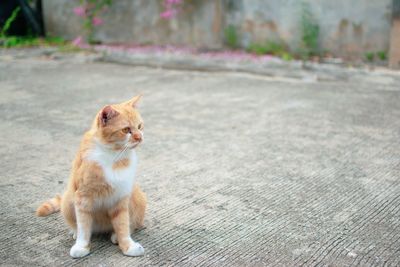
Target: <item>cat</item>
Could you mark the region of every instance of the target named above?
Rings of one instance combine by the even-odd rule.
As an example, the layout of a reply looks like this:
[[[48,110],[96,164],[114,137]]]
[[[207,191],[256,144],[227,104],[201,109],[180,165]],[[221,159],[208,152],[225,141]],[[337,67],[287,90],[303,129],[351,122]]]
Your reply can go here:
[[[90,242],[91,234],[95,232],[111,232],[111,240],[114,244],[118,244],[123,254],[129,256],[140,256],[144,254],[144,248],[138,243],[132,240],[130,235],[133,230],[142,228],[147,201],[146,196],[138,186],[133,183],[137,164],[137,157],[134,149],[143,141],[143,121],[137,109],[137,105],[142,95],[138,95],[129,101],[113,105],[108,105],[101,109],[96,116],[89,131],[85,133],[74,161],[67,188],[62,197],[58,195],[54,198],[40,205],[36,212],[36,216],[47,216],[60,210],[67,223],[72,230],[73,236],[76,241],[70,250],[70,256],[74,258],[84,257],[90,253]]]

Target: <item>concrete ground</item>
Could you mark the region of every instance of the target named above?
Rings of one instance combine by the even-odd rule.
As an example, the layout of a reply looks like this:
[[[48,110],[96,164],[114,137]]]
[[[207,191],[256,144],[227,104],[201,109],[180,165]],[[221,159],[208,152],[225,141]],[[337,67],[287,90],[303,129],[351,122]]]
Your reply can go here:
[[[84,56],[66,56],[60,59],[33,53],[21,56],[13,50],[1,50],[0,55],[0,103],[2,118],[0,125],[0,207],[0,265],[5,266],[308,266],[400,266],[400,75],[370,73],[356,75],[347,81],[311,82],[306,80],[275,78],[229,72],[198,72],[152,69],[97,62],[88,62]],[[123,256],[106,235],[94,236],[92,244],[92,253],[84,259],[70,259],[69,250],[73,242],[59,213],[41,219],[34,216],[35,209],[43,201],[62,191],[67,181],[71,163],[82,135],[98,110],[105,104],[123,101],[138,93],[145,94],[141,108],[145,123],[145,143],[138,149],[139,161],[138,181],[148,196],[149,202],[144,229],[132,235],[147,249],[145,257],[131,258]]]

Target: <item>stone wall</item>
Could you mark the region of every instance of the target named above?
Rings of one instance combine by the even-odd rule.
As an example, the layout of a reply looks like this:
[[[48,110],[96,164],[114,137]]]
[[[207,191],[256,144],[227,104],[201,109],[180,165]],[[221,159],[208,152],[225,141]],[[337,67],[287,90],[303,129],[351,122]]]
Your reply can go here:
[[[300,47],[302,33],[300,23],[304,6],[306,6],[315,19],[320,28],[319,43],[322,51],[328,51],[338,56],[353,57],[361,57],[365,51],[387,51],[389,47],[391,20],[391,0],[357,0],[353,1],[343,0],[279,0],[186,0],[183,11],[176,18],[169,20],[162,19],[159,15],[162,11],[162,0],[115,0],[110,8],[103,16],[105,24],[97,28],[95,36],[99,40],[106,43],[164,44],[187,45],[214,49],[224,47],[224,30],[228,25],[232,25],[238,33],[240,47],[246,47],[252,43],[260,43],[269,40],[279,40],[284,42],[294,51]],[[70,39],[82,33],[80,19],[73,14],[72,7],[79,5],[79,1],[67,0],[43,0],[43,4],[46,28],[49,34],[60,36]]]

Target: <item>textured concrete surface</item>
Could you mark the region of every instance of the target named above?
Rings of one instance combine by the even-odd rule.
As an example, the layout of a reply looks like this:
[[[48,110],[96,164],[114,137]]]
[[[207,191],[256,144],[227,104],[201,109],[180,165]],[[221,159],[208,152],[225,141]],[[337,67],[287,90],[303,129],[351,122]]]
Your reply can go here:
[[[400,266],[400,85],[400,76],[371,73],[356,76],[348,81],[312,82],[296,79],[273,78],[236,73],[161,70],[87,61],[85,56],[73,55],[58,59],[33,53],[22,56],[11,50],[0,50],[0,103],[2,114],[0,126],[0,206],[0,265],[5,266],[246,266],[351,266]],[[149,199],[146,228],[132,235],[146,248],[146,256],[138,258],[125,257],[104,235],[93,237],[91,256],[74,261],[67,254],[73,242],[59,213],[45,218],[36,218],[33,213],[39,203],[64,189],[70,166],[82,134],[88,127],[94,115],[102,105],[127,99],[138,92],[144,93],[142,112],[145,122],[145,143],[137,150],[140,157],[138,179]]]
[[[392,72],[384,67],[371,64],[363,64],[357,63],[352,66],[338,58],[330,58],[323,59],[324,63],[319,63],[308,61],[294,60],[288,61],[275,57],[267,55],[259,56],[248,53],[231,51],[218,53],[208,52],[179,50],[171,52],[166,49],[150,49],[146,52],[146,48],[130,48],[129,46],[97,45],[92,46],[98,61],[117,63],[135,66],[142,66],[167,69],[224,72],[229,71],[273,77],[282,77],[294,79],[301,79],[305,81],[336,81],[353,80],[356,78],[371,74],[371,69],[374,75],[393,76],[398,76],[396,71]],[[50,52],[57,56],[57,53]]]

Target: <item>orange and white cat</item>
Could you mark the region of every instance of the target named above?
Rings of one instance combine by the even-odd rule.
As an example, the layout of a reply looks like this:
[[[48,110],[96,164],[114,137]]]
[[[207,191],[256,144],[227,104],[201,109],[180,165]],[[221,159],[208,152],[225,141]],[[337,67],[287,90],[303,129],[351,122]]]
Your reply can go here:
[[[143,141],[143,122],[136,105],[142,96],[136,96],[132,100],[119,104],[105,106],[97,115],[90,130],[85,133],[78,152],[74,160],[68,186],[62,197],[58,196],[42,204],[35,213],[39,216],[46,216],[60,210],[71,229],[76,240],[70,251],[70,255],[74,258],[84,257],[90,253],[90,242],[91,234],[95,232],[111,232],[111,241],[118,244],[123,253],[128,256],[139,256],[144,254],[144,249],[140,244],[132,240],[130,235],[133,230],[142,227],[146,206],[146,197],[139,187],[133,183],[137,165],[137,157],[134,149]]]

